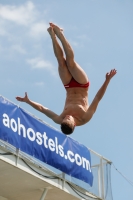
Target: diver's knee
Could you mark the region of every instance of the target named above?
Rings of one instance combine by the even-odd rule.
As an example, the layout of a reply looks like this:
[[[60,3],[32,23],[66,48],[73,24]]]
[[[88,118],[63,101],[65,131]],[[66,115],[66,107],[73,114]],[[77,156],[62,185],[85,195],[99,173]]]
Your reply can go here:
[[[73,58],[69,59],[66,59],[67,66],[68,68],[72,68],[75,67],[75,62]]]
[[[65,58],[58,58],[58,62],[59,66],[63,66],[66,67],[66,62]]]

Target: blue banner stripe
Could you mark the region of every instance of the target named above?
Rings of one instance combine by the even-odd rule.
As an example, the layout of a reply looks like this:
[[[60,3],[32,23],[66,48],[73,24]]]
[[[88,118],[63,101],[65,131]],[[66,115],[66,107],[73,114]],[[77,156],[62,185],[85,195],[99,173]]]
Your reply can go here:
[[[76,141],[71,138],[66,136],[60,132],[50,127],[32,116],[22,109],[18,107],[12,103],[1,96],[0,99],[0,139],[1,139],[11,144],[22,151],[60,170],[65,173],[83,181],[91,185],[92,187],[93,180],[93,176],[91,170],[91,162],[90,151],[85,146],[80,144]]]

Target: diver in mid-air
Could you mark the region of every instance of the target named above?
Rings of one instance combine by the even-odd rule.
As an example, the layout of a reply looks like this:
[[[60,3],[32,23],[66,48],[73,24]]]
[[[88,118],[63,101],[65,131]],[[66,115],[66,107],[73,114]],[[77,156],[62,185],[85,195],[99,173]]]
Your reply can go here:
[[[43,113],[48,117],[52,119],[55,123],[60,124],[61,124],[61,129],[63,133],[67,135],[71,134],[74,130],[75,126],[79,126],[83,125],[88,122],[89,122],[96,110],[99,102],[102,98],[111,79],[117,72],[115,69],[111,70],[110,72],[106,74],[104,83],[103,84],[97,93],[94,99],[90,105],[90,107],[88,103],[88,95],[89,81],[87,76],[83,69],[79,66],[79,64],[75,62],[74,57],[74,53],[69,43],[66,39],[61,28],[56,25],[52,23],[50,23],[50,27],[47,29],[51,37],[53,45],[54,52],[58,62],[58,67],[59,75],[64,86],[66,90],[66,98],[65,105],[63,111],[60,115],[58,115],[52,111],[42,105],[30,100],[28,97],[27,93],[25,93],[25,97],[17,97],[15,98],[19,101],[25,102],[27,103],[39,111]],[[63,50],[58,42],[58,38],[61,42],[63,47]],[[65,52],[65,56],[64,58],[64,54]],[[64,53],[63,51],[64,48]]]

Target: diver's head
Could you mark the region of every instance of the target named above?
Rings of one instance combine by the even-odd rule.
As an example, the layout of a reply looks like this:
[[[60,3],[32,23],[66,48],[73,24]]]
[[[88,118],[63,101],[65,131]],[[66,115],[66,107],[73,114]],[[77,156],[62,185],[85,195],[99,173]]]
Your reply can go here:
[[[73,130],[74,132],[75,125],[75,121],[73,117],[74,116],[68,115],[66,115],[61,124],[61,129],[64,134],[68,135],[72,134]]]

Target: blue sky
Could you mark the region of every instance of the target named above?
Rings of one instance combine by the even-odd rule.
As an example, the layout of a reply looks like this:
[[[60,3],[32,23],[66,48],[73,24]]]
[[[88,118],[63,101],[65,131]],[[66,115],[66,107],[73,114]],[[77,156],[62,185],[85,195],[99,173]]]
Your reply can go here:
[[[70,1],[52,0],[48,1],[44,0],[32,1],[18,0],[0,0],[0,94],[17,104],[15,96],[23,96],[24,92],[28,92],[29,98],[44,105],[60,115],[62,111],[64,104],[66,92],[58,76],[57,63],[53,51],[50,37],[47,31],[49,21],[56,23],[62,27],[67,38],[73,47],[75,54],[75,59],[87,73],[91,83],[89,90],[89,102],[91,103],[96,93],[101,86],[105,79],[105,74],[112,69],[116,68],[118,72],[116,76],[112,79],[104,97],[101,101],[95,114],[91,121],[87,124],[76,129],[72,136],[76,140],[102,155],[112,161],[117,168],[128,178],[133,181],[133,125],[133,93],[132,89],[133,85],[133,0],[105,0],[76,0]],[[112,183],[113,199],[118,200],[133,199],[133,187],[120,176],[112,166]],[[20,106],[58,129],[61,128],[45,116],[22,102]]]

